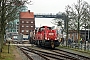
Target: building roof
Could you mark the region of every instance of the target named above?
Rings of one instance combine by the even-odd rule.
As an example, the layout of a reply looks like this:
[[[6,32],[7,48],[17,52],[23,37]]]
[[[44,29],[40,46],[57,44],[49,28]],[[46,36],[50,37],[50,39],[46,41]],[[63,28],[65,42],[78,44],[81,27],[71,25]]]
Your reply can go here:
[[[30,10],[26,12],[20,12],[20,18],[34,18],[34,13],[32,12],[30,12]]]

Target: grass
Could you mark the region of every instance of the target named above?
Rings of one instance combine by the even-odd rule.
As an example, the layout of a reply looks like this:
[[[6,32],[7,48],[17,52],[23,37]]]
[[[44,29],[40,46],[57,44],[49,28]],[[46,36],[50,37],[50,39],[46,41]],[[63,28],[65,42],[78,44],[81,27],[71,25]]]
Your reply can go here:
[[[0,60],[14,60],[14,53],[13,55],[14,46],[10,46],[9,53],[8,52],[8,46],[6,45],[4,45],[3,48],[1,55]]]
[[[59,48],[63,48],[72,50],[84,53],[90,54],[90,51],[86,50],[85,52],[82,48],[82,50],[77,48],[72,48],[64,46],[59,46]]]

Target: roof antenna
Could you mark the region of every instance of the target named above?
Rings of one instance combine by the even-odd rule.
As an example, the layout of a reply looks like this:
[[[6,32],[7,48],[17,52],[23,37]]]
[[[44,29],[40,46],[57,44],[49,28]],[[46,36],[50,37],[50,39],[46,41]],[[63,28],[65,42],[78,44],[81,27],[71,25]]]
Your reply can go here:
[[[27,11],[30,13],[30,10]]]

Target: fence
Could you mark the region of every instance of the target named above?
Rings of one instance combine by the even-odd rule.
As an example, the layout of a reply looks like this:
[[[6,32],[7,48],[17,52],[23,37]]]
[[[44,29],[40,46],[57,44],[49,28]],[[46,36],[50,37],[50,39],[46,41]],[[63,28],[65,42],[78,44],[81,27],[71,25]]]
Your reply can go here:
[[[71,48],[81,50],[86,51],[90,51],[90,44],[87,40],[86,43],[84,41],[83,43],[77,42],[68,42],[67,40],[67,44],[66,46],[66,41],[62,41],[61,43],[60,41],[60,46],[64,46],[65,48],[65,46]]]

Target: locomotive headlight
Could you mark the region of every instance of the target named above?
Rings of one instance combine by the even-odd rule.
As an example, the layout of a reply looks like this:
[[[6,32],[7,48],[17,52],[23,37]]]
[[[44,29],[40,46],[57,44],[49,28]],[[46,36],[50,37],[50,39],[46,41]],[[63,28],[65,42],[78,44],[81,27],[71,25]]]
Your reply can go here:
[[[57,38],[54,39],[57,40]]]
[[[47,37],[44,38],[47,40]]]
[[[49,41],[49,38],[48,39]]]

